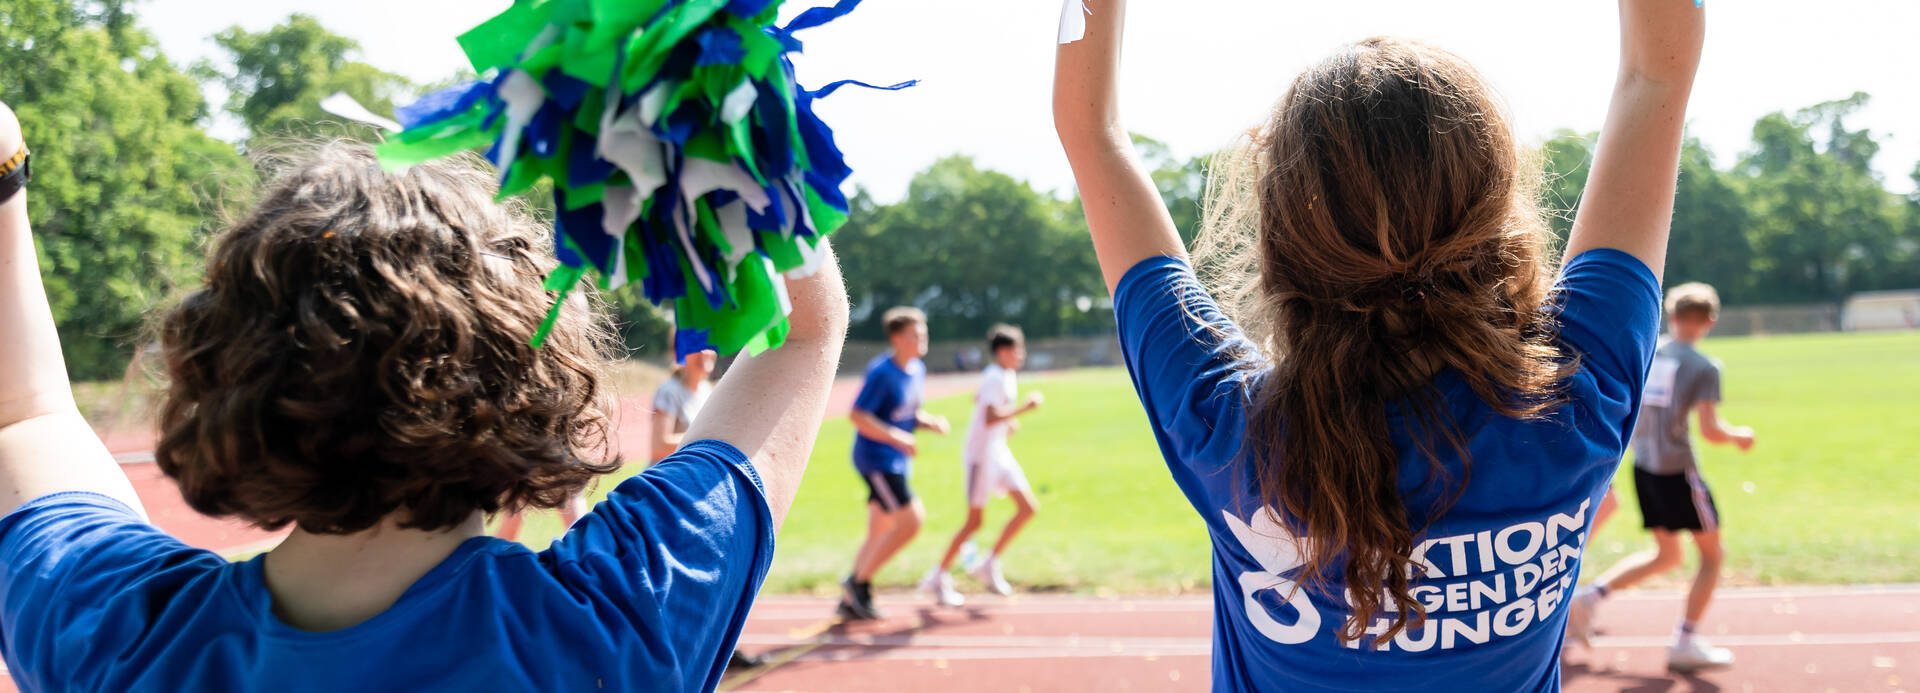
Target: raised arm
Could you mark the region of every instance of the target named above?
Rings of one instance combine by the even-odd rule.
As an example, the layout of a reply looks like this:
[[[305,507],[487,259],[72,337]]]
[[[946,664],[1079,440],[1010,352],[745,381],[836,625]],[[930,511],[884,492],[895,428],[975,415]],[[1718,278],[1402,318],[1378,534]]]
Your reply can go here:
[[[751,458],[765,485],[776,531],[782,524],[800,484],[825,413],[827,399],[837,369],[848,320],[848,300],[836,259],[823,241],[822,252],[826,254],[818,271],[808,278],[786,281],[792,304],[791,327],[784,346],[753,357],[740,357],[720,380],[703,411],[683,437],[690,441],[713,439],[731,444]]]
[[[1089,0],[1085,39],[1058,47],[1053,103],[1056,129],[1075,176],[1100,266],[1111,293],[1125,273],[1142,260],[1162,255],[1185,258],[1186,253],[1171,218],[1129,138],[1118,111],[1117,81],[1126,8],[1126,0]]]
[[[1705,23],[1704,10],[1685,0],[1620,0],[1621,61],[1610,107],[1603,127],[1588,182],[1569,238],[1565,256],[1570,259],[1591,248],[1612,248],[1626,252],[1644,261],[1657,277],[1663,275],[1687,105],[1701,55]]]
[[[23,189],[0,205],[0,355],[0,421],[0,515],[38,497],[62,491],[92,491],[114,497],[143,513],[130,483],[79,413],[72,394],[55,325],[40,276],[26,208],[27,190]],[[0,102],[0,160],[8,159],[25,146],[22,128],[13,112]]]

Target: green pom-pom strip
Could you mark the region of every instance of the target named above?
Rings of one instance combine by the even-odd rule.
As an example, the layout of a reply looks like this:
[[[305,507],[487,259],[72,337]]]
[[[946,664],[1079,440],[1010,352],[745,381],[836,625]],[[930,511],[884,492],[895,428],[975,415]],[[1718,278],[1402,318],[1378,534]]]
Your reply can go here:
[[[845,222],[849,205],[840,188],[850,173],[828,127],[815,116],[811,103],[852,80],[809,91],[798,86],[789,55],[802,49],[793,33],[837,19],[857,6],[858,0],[807,10],[784,26],[775,26],[779,0],[522,0],[458,39],[477,72],[486,78],[429,95],[395,114],[404,129],[379,148],[383,165],[395,169],[484,146],[501,173],[502,197],[524,192],[543,179],[554,183],[556,254],[560,264],[546,285],[561,296],[532,341],[540,345],[556,321],[567,291],[584,278],[609,291],[635,283],[656,306],[671,300],[678,326],[677,357],[705,349],[755,354],[784,342],[790,308],[780,276],[806,276],[819,266],[821,239]]]

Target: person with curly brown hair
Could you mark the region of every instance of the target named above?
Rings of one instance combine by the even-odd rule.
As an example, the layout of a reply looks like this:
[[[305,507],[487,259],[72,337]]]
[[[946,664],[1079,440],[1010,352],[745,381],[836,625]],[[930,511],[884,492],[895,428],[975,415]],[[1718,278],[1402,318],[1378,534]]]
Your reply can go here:
[[[22,195],[0,205],[0,413],[0,649],[24,690],[711,690],[717,683],[773,554],[775,534],[792,502],[821,421],[847,321],[844,286],[830,256],[816,275],[788,281],[794,319],[785,347],[734,363],[676,454],[622,484],[550,548],[539,553],[483,534],[487,515],[561,505],[618,462],[608,449],[602,373],[611,333],[588,302],[568,303],[542,349],[528,346],[553,300],[541,282],[550,265],[551,232],[512,205],[495,203],[493,174],[467,162],[436,162],[389,174],[363,144],[322,145],[276,175],[250,213],[212,239],[204,283],[163,315],[159,334],[168,385],[155,457],[196,511],[293,531],[278,548],[239,564],[186,545],[148,524],[131,486],[76,410],[36,262]],[[18,124],[0,108],[0,152],[23,147]]]

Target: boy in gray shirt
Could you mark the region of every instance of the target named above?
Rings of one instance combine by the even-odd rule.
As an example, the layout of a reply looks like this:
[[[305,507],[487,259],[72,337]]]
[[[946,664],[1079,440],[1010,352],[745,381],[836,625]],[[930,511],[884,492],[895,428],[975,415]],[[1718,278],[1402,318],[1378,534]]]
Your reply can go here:
[[[1684,616],[1669,652],[1669,669],[1682,672],[1730,665],[1734,658],[1727,649],[1713,647],[1694,635],[1698,620],[1704,615],[1724,560],[1716,510],[1711,493],[1698,470],[1689,429],[1689,414],[1697,412],[1702,437],[1712,443],[1731,443],[1744,452],[1752,447],[1755,435],[1750,427],[1730,425],[1719,416],[1721,365],[1696,348],[1717,321],[1720,302],[1712,286],[1692,282],[1671,289],[1665,303],[1671,334],[1657,349],[1643,394],[1642,407],[1632,439],[1635,487],[1645,527],[1653,533],[1657,549],[1627,558],[1574,595],[1568,626],[1569,638],[1584,645],[1590,636],[1595,608],[1612,592],[1682,565],[1680,531],[1691,534],[1701,559],[1689,593]]]

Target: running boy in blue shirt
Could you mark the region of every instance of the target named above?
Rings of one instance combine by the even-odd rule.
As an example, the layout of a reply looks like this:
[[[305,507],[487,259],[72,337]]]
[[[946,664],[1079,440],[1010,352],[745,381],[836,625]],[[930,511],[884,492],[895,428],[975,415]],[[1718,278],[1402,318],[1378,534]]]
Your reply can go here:
[[[916,431],[924,429],[945,435],[949,429],[946,419],[922,410],[926,366],[921,360],[929,346],[925,313],[913,307],[897,307],[884,312],[882,322],[891,349],[870,362],[850,415],[857,432],[852,451],[854,467],[868,487],[868,533],[855,559],[853,571],[843,582],[843,598],[838,610],[841,617],[858,620],[877,619],[882,615],[872,602],[871,581],[883,566],[917,534],[925,518],[924,506],[913,493],[910,484],[913,457],[917,452]]]
[[[1671,289],[1664,302],[1671,332],[1655,353],[1642,400],[1642,411],[1632,438],[1634,485],[1645,527],[1654,535],[1656,550],[1629,556],[1575,595],[1569,619],[1569,637],[1585,646],[1591,637],[1594,611],[1610,593],[1679,567],[1683,560],[1679,533],[1691,535],[1700,559],[1668,656],[1669,669],[1685,672],[1732,665],[1735,656],[1728,650],[1712,646],[1696,635],[1697,623],[1705,615],[1724,559],[1717,508],[1698,466],[1690,435],[1689,416],[1697,416],[1702,437],[1711,443],[1730,444],[1746,453],[1756,441],[1751,427],[1730,425],[1720,416],[1721,365],[1697,348],[1718,321],[1719,299],[1711,286],[1693,281]]]

